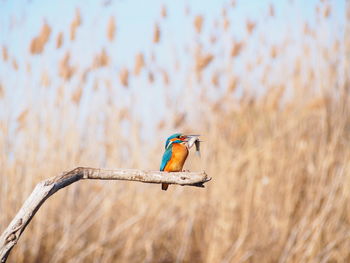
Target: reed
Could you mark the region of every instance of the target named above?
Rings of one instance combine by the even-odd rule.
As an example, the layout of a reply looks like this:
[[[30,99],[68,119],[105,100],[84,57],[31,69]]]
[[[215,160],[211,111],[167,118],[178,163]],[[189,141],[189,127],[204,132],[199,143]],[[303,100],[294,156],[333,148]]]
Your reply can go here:
[[[224,14],[216,17],[216,30],[213,38],[208,29],[214,22],[202,15],[186,10],[193,36],[183,49],[193,63],[188,67],[176,58],[173,64],[162,65],[158,47],[166,43],[167,20],[173,12],[169,7],[161,6],[159,19],[154,22],[150,45],[129,59],[132,64],[118,65],[112,60],[110,46],[101,47],[90,68],[83,68],[72,59],[74,51],[71,45],[79,45],[79,31],[90,18],[78,9],[67,31],[57,34],[54,25],[44,24],[38,36],[34,36],[29,48],[29,54],[57,60],[56,77],[43,68],[40,90],[32,100],[29,95],[36,89],[28,87],[28,106],[16,116],[8,111],[0,114],[0,231],[4,230],[37,182],[66,170],[79,166],[118,168],[157,169],[164,149],[164,139],[174,131],[197,132],[203,135],[201,160],[192,154],[186,164],[186,169],[204,171],[214,179],[204,190],[173,186],[165,193],[156,185],[138,185],[126,182],[85,182],[60,192],[39,211],[9,258],[10,262],[302,262],[350,262],[350,223],[349,203],[350,199],[349,76],[343,73],[349,58],[343,55],[350,47],[347,37],[324,40],[324,31],[331,22],[332,8],[328,0],[318,3],[320,27],[312,28],[306,24],[295,25],[302,40],[297,45],[287,36],[279,43],[270,43],[268,37],[263,34],[266,21],[272,21],[279,13],[272,4],[266,7],[267,20],[248,19],[240,26],[247,31],[242,40],[230,36],[232,12],[240,5],[233,1]],[[166,117],[156,120],[153,134],[145,133],[144,124],[132,104],[127,105],[115,103],[124,93],[141,104],[143,96],[134,83],[142,84],[153,93],[152,84],[164,83],[162,102],[166,105]],[[108,42],[118,43],[115,21],[120,21],[110,16],[103,31]],[[4,79],[0,84],[0,105],[11,105],[11,88]],[[26,61],[11,53],[10,47],[2,46],[2,64],[7,66],[15,58],[20,67]],[[29,64],[24,74],[31,80],[34,69]],[[259,39],[259,47],[252,43],[251,38]],[[89,78],[93,84],[90,90],[85,83]],[[107,77],[102,68],[113,69]],[[44,49],[49,45],[54,47],[48,54]]]

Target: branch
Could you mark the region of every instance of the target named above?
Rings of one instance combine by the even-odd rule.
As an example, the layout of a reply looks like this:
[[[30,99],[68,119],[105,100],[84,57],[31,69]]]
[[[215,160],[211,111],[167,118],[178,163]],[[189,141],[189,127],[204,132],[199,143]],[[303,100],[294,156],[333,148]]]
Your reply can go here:
[[[207,176],[205,172],[172,172],[172,173],[156,171],[147,171],[131,169],[123,169],[111,170],[79,167],[71,171],[66,172],[61,175],[45,180],[37,184],[35,188],[23,205],[15,217],[0,237],[0,257],[1,263],[5,263],[11,250],[18,241],[21,235],[36,213],[41,206],[48,198],[59,190],[69,185],[82,179],[115,180],[137,181],[145,183],[154,183],[159,184],[163,183],[204,187],[204,183],[209,181],[212,179]]]

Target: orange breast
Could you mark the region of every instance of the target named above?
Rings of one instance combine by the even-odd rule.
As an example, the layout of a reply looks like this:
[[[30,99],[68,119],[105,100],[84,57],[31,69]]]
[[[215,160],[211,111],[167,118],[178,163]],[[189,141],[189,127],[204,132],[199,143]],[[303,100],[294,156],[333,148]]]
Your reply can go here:
[[[181,144],[174,143],[172,149],[172,154],[171,158],[165,167],[164,171],[173,172],[175,172],[182,171],[183,167],[184,164],[188,155],[188,151],[187,147]]]

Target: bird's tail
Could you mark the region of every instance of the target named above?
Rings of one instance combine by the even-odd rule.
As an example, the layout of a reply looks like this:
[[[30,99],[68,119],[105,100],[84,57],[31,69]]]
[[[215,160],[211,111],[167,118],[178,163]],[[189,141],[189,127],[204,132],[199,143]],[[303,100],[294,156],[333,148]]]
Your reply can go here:
[[[168,184],[164,183],[163,182],[161,187],[163,188],[161,189],[166,191],[168,188]]]

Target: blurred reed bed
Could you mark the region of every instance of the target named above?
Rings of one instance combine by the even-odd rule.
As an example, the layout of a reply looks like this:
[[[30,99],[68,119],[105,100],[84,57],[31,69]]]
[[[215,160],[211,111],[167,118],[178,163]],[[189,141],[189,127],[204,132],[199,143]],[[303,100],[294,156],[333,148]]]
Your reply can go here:
[[[233,1],[230,6],[224,6],[215,23],[216,31],[205,35],[203,31],[209,23],[202,14],[194,14],[187,8],[185,12],[193,22],[193,40],[186,49],[193,62],[191,70],[179,71],[181,61],[174,61],[170,68],[157,67],[157,50],[153,45],[150,51],[135,54],[133,67],[124,66],[113,76],[105,77],[97,70],[114,65],[107,48],[102,48],[89,68],[81,68],[71,60],[71,50],[67,47],[57,65],[58,82],[44,70],[41,75],[42,88],[36,98],[16,116],[10,114],[0,120],[0,165],[1,169],[0,202],[0,232],[4,229],[39,180],[79,166],[157,169],[163,152],[163,140],[173,131],[193,132],[203,134],[202,158],[191,155],[187,163],[187,170],[205,169],[213,178],[205,190],[171,186],[168,192],[161,192],[159,186],[122,182],[82,182],[65,189],[46,202],[25,232],[9,258],[10,262],[343,262],[350,261],[349,172],[349,78],[345,73],[349,65],[349,57],[343,56],[350,47],[349,38],[335,38],[323,43],[323,26],[313,29],[306,23],[299,28],[300,42],[294,44],[288,37],[280,43],[269,44],[262,33],[264,22],[247,20],[244,26],[246,33],[242,39],[230,38],[230,13],[237,5]],[[164,98],[167,108],[167,117],[159,120],[153,134],[144,136],[142,120],[134,113],[133,106],[118,106],[112,101],[122,89],[132,90],[133,79],[138,78],[144,71],[150,84],[160,79],[164,85]],[[45,47],[52,37],[58,52],[66,41],[77,41],[79,27],[87,17],[77,9],[69,30],[52,35],[54,26],[44,23],[42,29],[30,44],[29,53],[45,57]],[[152,42],[158,46],[162,40],[163,23],[170,11],[163,4],[158,19],[154,24]],[[321,1],[317,6],[316,14],[326,28],[332,10],[329,2]],[[111,16],[105,30],[108,42],[118,41],[118,20]],[[180,93],[189,95],[180,104],[181,96],[171,92],[180,74],[185,74],[186,85],[180,88]],[[7,47],[2,46],[2,63],[12,63],[13,71],[18,69]],[[12,88],[0,83],[0,101],[5,106]],[[266,11],[268,19],[274,19],[276,11],[271,4]],[[93,90],[86,90],[85,85],[87,78],[93,78]],[[254,37],[260,41],[258,48],[254,49],[250,40]],[[27,65],[28,79],[32,73],[31,66]],[[68,84],[73,79],[79,80],[75,86]]]

